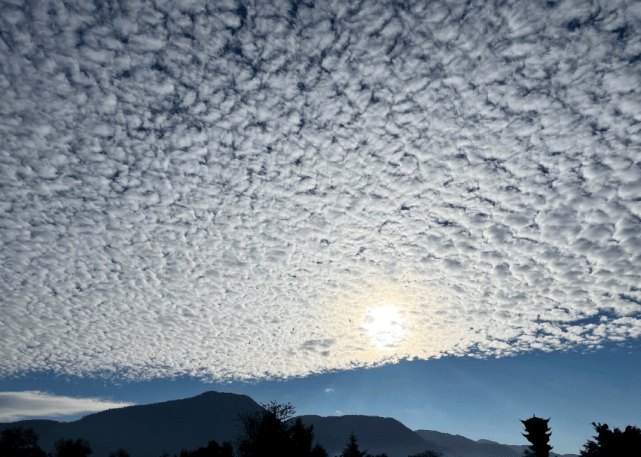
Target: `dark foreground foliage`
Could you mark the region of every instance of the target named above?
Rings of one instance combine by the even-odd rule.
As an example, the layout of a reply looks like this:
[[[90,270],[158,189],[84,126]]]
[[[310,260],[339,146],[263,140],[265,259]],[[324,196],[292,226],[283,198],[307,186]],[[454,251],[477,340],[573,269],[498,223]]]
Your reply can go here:
[[[294,414],[294,409],[289,403],[285,405],[273,402],[262,405],[264,409],[259,412],[239,414],[238,418],[243,428],[236,441],[236,453],[231,442],[224,442],[221,446],[215,441],[209,441],[208,445],[191,451],[183,449],[180,453],[180,457],[261,457],[269,455],[285,457],[328,457],[328,453],[322,445],[313,443],[314,439],[313,426],[306,427],[299,418],[292,423],[287,422]],[[0,434],[0,457],[88,457],[93,453],[89,442],[81,439],[60,439],[54,445],[55,449],[53,454],[44,452],[38,445],[38,437],[33,428],[14,427],[3,430]],[[636,457],[641,447],[641,428],[628,425],[623,432],[618,427],[611,431],[607,424],[593,424],[597,434],[593,440],[588,440],[580,453],[581,457]],[[545,427],[531,427],[527,436],[536,445],[525,451],[525,455],[546,455],[551,447],[546,444],[550,432],[545,419]],[[352,433],[340,457],[387,457],[387,454],[372,455],[360,450],[356,436]],[[408,457],[443,457],[441,453],[428,450]],[[109,454],[109,457],[131,457],[127,451],[121,448]],[[167,452],[160,457],[171,457]]]
[[[428,450],[423,452],[409,456],[410,457],[443,457],[443,454],[435,451]]]
[[[623,433],[618,427],[610,431],[608,424],[596,424],[592,423],[598,435],[594,437],[596,441],[588,440],[580,454],[583,457],[606,457],[615,456],[619,457],[638,456],[641,449],[641,429],[635,426],[628,425]]]
[[[118,450],[109,454],[109,457],[130,457],[129,453],[125,450],[121,448],[118,449]]]
[[[89,442],[85,440],[79,439],[74,440],[70,439],[67,440],[61,439],[54,443],[55,450],[54,453],[54,457],[86,457],[93,453]]]
[[[182,450],[179,457],[234,457],[232,444],[229,442],[224,442],[221,447],[216,441],[209,441],[208,446],[206,447],[200,447],[197,449],[192,451]]]
[[[251,413],[239,414],[239,420],[244,430],[237,440],[237,457],[261,457],[267,455],[274,455],[292,457],[327,457],[328,455],[324,447],[318,444],[313,447],[313,426],[305,427],[300,418],[290,425],[286,421],[295,413],[294,409],[290,404],[282,405],[273,402],[263,406],[263,411]]]
[[[360,451],[355,435],[351,432],[348,442],[341,455],[341,457],[388,457],[385,453],[373,456],[365,451]]]
[[[32,428],[25,429],[22,427],[15,427],[3,430],[0,435],[0,456],[15,457],[46,457],[46,453],[38,446],[38,437]]]

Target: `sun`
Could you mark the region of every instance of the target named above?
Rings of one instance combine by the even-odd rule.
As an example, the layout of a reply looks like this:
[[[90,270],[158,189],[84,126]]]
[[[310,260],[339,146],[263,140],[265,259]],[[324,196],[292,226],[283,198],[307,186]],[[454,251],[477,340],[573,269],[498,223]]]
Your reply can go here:
[[[405,320],[401,315],[398,308],[392,305],[382,305],[368,310],[368,314],[364,321],[363,326],[370,335],[372,345],[381,350],[393,350],[398,349],[398,345],[403,341],[405,330],[404,326]]]

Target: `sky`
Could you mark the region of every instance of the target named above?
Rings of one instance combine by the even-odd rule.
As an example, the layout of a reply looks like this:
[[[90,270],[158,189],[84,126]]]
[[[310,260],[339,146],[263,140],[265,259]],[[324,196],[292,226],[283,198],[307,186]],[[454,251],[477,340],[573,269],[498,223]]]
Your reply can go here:
[[[641,383],[633,381],[640,357],[641,312],[641,3],[632,1],[373,1],[369,2],[35,1],[5,0],[0,7],[0,415],[11,420],[35,406],[52,418],[152,399],[183,398],[206,390],[247,391],[258,401],[286,386],[303,413],[392,415],[410,426],[518,444],[521,423],[485,428],[498,409],[514,417],[553,411],[568,434],[574,426],[581,432],[553,450],[576,453],[592,432],[590,421],[640,425]],[[368,388],[409,408],[370,404]],[[600,406],[593,400],[607,390],[620,393]],[[461,417],[466,397],[474,404],[476,415]],[[575,395],[578,384],[592,395]]]

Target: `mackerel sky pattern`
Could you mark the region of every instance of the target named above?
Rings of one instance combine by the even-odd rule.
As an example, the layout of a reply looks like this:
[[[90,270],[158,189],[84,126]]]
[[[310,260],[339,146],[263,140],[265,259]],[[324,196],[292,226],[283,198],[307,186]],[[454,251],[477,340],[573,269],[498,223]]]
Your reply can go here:
[[[44,370],[80,375],[104,372],[141,379],[186,374],[217,380],[281,378],[444,355],[503,356],[536,349],[594,348],[606,340],[623,342],[641,336],[641,3],[630,1],[377,1],[373,2],[89,1],[4,1],[0,6],[0,376]],[[368,308],[392,304],[403,317],[404,341],[396,348],[374,348],[366,331]]]

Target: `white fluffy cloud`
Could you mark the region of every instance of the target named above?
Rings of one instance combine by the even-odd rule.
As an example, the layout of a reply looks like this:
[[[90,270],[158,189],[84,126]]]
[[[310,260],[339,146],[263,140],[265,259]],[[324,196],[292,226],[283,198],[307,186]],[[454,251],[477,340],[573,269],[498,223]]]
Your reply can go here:
[[[641,336],[641,94],[641,8],[638,2],[453,2],[294,2],[99,2],[4,2],[0,9],[0,376],[47,369],[70,374],[114,373],[137,378],[191,374],[219,380],[293,376],[442,355],[509,355],[523,351],[594,347],[606,341],[624,341]],[[403,340],[392,350],[377,348],[364,324],[372,308],[394,306],[403,325]]]
[[[114,402],[93,398],[76,398],[64,396],[58,396],[38,391],[24,391],[20,392],[0,392],[0,422],[10,422],[27,419],[33,417],[56,416],[65,416],[86,413],[93,413],[115,408],[120,408],[133,405],[134,403]]]

